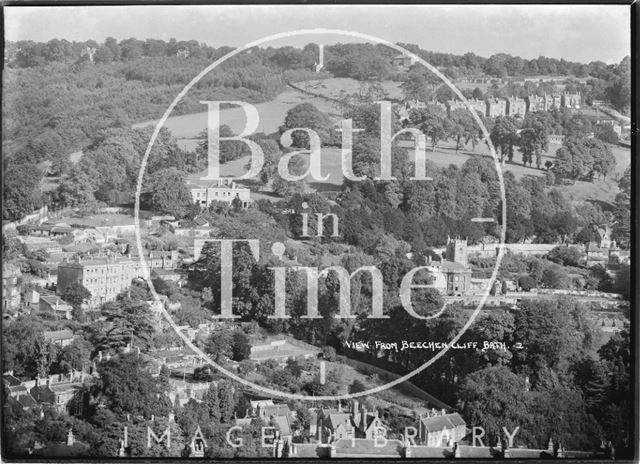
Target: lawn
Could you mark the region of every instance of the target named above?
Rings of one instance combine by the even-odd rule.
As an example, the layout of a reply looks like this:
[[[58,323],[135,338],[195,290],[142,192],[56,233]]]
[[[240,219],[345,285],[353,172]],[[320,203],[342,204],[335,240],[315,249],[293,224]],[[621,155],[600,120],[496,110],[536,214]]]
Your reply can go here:
[[[77,225],[85,227],[112,226],[133,224],[134,220],[133,216],[126,214],[108,214],[99,214],[84,216],[63,216],[54,218],[52,221],[58,223],[63,222],[72,225]]]
[[[297,83],[296,86],[300,87],[310,92],[330,98],[338,99],[345,94],[349,95],[359,93],[363,82],[350,78],[331,78],[327,79],[306,81]],[[402,99],[403,95],[400,86],[403,83],[396,81],[383,81],[382,86],[390,99]]]

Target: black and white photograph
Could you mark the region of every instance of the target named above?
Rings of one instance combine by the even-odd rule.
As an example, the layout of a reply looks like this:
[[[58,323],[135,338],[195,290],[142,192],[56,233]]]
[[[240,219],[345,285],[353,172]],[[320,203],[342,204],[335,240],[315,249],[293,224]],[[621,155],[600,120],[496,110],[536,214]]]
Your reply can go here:
[[[4,56],[2,80],[2,398],[0,442],[3,462],[171,461],[316,460],[403,461],[508,460],[633,461],[638,458],[637,321],[634,278],[636,169],[632,154],[639,144],[633,108],[632,45],[638,13],[631,4],[123,4],[37,4],[6,2],[3,6]]]

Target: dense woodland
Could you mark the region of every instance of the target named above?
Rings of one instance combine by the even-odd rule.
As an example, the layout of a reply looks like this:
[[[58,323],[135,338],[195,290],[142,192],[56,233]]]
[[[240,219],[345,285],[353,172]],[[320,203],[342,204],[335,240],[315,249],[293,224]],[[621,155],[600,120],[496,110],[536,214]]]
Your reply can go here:
[[[3,141],[5,157],[18,153],[22,160],[36,163],[44,159],[52,160],[83,148],[104,128],[128,127],[131,123],[159,117],[179,91],[205,67],[231,50],[227,47],[214,48],[192,41],[186,42],[128,39],[120,42],[108,37],[102,45],[92,41],[80,43],[54,39],[46,43],[24,42],[6,43],[6,58]],[[310,44],[300,50],[291,47],[255,49],[232,58],[200,81],[174,110],[175,115],[203,110],[200,98],[232,98],[255,102],[271,99],[285,87],[287,81],[296,81],[311,77],[310,70],[317,56],[317,45]],[[606,65],[601,62],[582,64],[546,58],[527,60],[502,54],[485,59],[470,53],[460,56],[423,51],[413,44],[405,47],[419,55],[454,79],[464,75],[483,75],[499,77],[515,77],[546,74],[590,78],[587,85],[573,84],[582,91],[586,99],[606,100],[622,111],[628,109],[630,98],[630,62],[628,57],[618,65]],[[390,78],[411,82],[415,74],[428,74],[417,64],[409,74],[400,76],[391,66],[390,59],[396,53],[387,47],[362,44],[346,44],[326,47],[326,70],[338,77],[381,80]],[[534,82],[525,85],[509,84],[501,93],[525,96]],[[95,49],[91,60],[86,48]],[[436,77],[428,75],[425,79],[438,81]],[[176,56],[185,50],[187,55]]]

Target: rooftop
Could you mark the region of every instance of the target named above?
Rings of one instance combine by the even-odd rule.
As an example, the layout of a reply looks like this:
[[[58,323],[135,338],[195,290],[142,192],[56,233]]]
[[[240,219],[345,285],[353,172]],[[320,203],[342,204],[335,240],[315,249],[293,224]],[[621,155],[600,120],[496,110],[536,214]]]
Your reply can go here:
[[[447,414],[421,418],[422,423],[426,429],[426,430],[430,432],[435,431],[440,431],[444,429],[450,429],[454,428],[458,426],[466,426],[465,422],[457,412],[452,414]]]
[[[445,272],[472,272],[466,267],[461,263],[450,261],[443,261],[439,262],[435,261],[430,264],[435,267],[441,268]]]
[[[41,295],[39,299],[44,301],[51,306],[55,308],[56,304],[61,305],[65,305],[70,306],[70,304],[66,302],[57,296],[55,295]]]
[[[73,331],[69,329],[62,329],[64,330],[52,331],[44,331],[44,337],[45,341],[56,340],[62,340],[69,339],[73,338]]]

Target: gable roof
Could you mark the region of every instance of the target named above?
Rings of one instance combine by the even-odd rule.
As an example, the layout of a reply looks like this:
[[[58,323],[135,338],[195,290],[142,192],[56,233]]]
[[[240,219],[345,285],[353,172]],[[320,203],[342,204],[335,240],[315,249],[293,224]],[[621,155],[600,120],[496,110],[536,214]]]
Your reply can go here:
[[[17,400],[22,406],[26,408],[35,406],[37,403],[30,393],[26,393],[26,394],[18,396]]]
[[[425,429],[430,432],[440,431],[444,429],[452,429],[458,426],[466,426],[466,423],[457,412],[451,414],[439,415],[427,417],[422,417],[421,421]]]
[[[72,330],[68,329],[62,329],[64,330],[50,331],[44,331],[44,337],[45,341],[65,340],[73,338],[74,334]]]
[[[55,308],[56,304],[56,303],[60,306],[68,306],[70,307],[71,305],[57,296],[55,295],[42,295],[41,294],[40,299],[49,305],[53,308]]]
[[[351,431],[355,428],[352,423],[350,414],[346,413],[331,413],[328,417],[328,425],[335,431],[338,425],[342,425],[346,431]]]
[[[365,423],[361,425],[365,428],[363,429],[368,430],[376,421],[376,419],[381,422],[381,420],[377,414],[369,413],[365,415]]]
[[[267,418],[271,416],[284,416],[288,415],[291,411],[287,404],[273,404],[269,405],[267,404],[258,406],[259,411],[259,415]]]
[[[3,374],[3,383],[8,386],[16,386],[21,385],[21,381],[17,378],[11,374],[6,373],[8,374]]]
[[[291,427],[288,416],[272,416],[271,421],[276,425],[280,432],[280,436],[288,436],[292,434]]]

